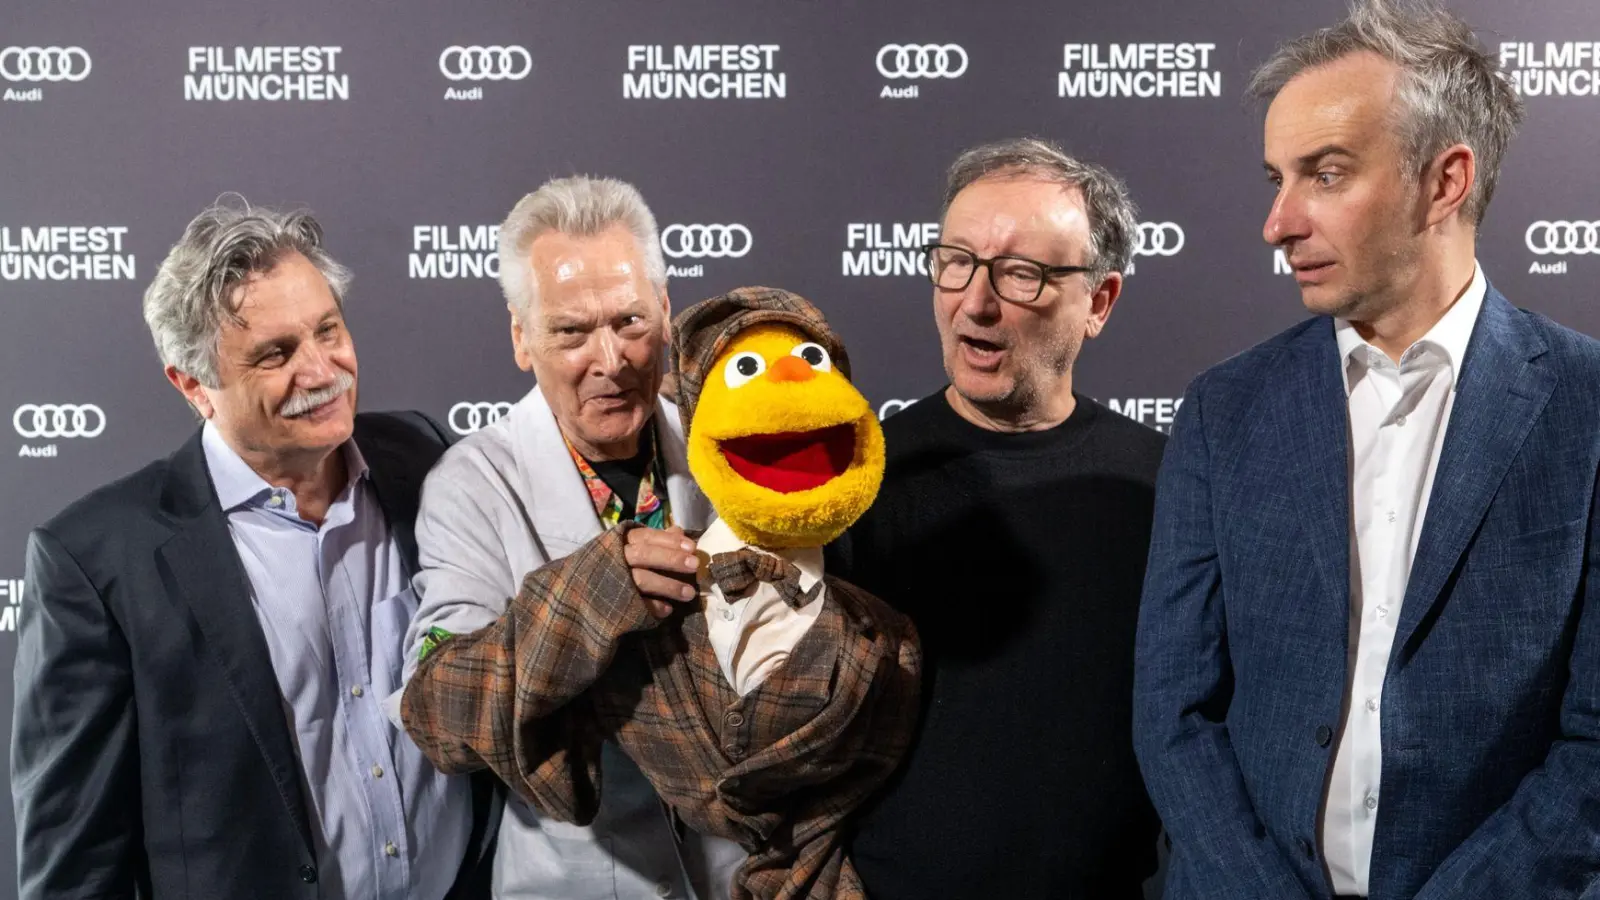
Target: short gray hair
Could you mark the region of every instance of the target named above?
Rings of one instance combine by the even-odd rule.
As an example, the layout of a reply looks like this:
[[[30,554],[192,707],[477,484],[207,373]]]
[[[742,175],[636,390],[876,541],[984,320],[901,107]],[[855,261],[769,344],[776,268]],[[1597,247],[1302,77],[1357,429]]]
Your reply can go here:
[[[508,305],[524,320],[537,302],[537,284],[527,252],[536,238],[550,231],[577,237],[594,236],[620,224],[633,235],[643,259],[646,279],[660,292],[666,288],[667,274],[655,219],[636,187],[617,179],[573,176],[550,180],[518,201],[500,228],[498,238],[501,287]]]
[[[1505,150],[1524,117],[1523,104],[1510,83],[1501,74],[1495,60],[1476,38],[1470,26],[1432,0],[1357,0],[1345,21],[1286,42],[1256,71],[1247,90],[1250,98],[1269,101],[1293,78],[1305,71],[1359,52],[1372,52],[1400,68],[1395,116],[1408,178],[1418,178],[1426,165],[1441,151],[1458,143],[1471,147],[1476,157],[1476,180],[1460,211],[1474,225],[1480,223],[1491,200]]]
[[[280,212],[251,205],[237,194],[237,205],[226,195],[191,220],[179,241],[171,249],[144,294],[143,314],[162,361],[213,389],[221,386],[216,358],[223,321],[241,324],[234,289],[253,275],[269,273],[287,254],[300,253],[322,273],[340,310],[352,274],[324,251],[322,227],[308,211]]]
[[[1072,157],[1056,144],[1039,138],[1028,137],[1003,140],[974,147],[961,153],[949,169],[940,214],[941,224],[955,196],[975,182],[990,176],[1015,176],[1032,177],[1078,190],[1082,193],[1090,231],[1091,260],[1083,264],[1093,267],[1092,276],[1097,280],[1112,272],[1125,272],[1131,264],[1138,232],[1137,210],[1123,181],[1104,167]]]

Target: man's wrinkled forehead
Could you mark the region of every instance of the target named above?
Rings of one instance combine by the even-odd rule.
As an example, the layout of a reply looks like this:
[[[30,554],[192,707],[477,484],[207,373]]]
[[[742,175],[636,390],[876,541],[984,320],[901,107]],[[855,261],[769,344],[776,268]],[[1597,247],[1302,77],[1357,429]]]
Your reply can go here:
[[[959,239],[976,243],[1004,243],[1021,239],[1052,244],[1077,241],[1087,237],[1088,229],[1081,188],[1023,173],[1000,173],[986,176],[970,184],[954,197],[946,214],[941,233],[946,240]]]
[[[1394,115],[1399,72],[1397,67],[1373,53],[1357,53],[1311,68],[1290,79],[1269,104],[1265,124],[1267,166],[1283,168],[1296,164],[1311,164],[1330,147],[1348,157],[1388,151],[1394,143]]]
[[[627,315],[635,315],[649,320],[662,314],[662,310],[654,291],[648,284],[630,278],[610,281],[572,281],[549,291],[543,292],[537,305],[537,312],[547,321],[554,319],[606,319]]]
[[[632,239],[620,240],[610,234],[586,238],[556,236],[536,243],[533,249],[533,265],[540,305],[546,307],[602,307],[609,311],[636,307],[641,314],[647,312],[657,293],[648,280],[643,259]]]

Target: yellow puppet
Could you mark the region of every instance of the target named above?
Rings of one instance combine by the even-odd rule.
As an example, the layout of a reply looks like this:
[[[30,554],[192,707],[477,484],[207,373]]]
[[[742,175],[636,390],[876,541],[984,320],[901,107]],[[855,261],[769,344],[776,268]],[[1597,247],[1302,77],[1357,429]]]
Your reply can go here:
[[[697,483],[734,534],[751,545],[766,548],[820,547],[838,537],[870,506],[881,484],[885,460],[882,430],[868,403],[833,362],[828,349],[791,324],[758,324],[733,336],[716,359],[700,393],[689,432],[688,463]]]
[[[720,688],[739,698],[739,718],[760,716],[776,771],[810,755],[809,772],[792,780],[791,795],[805,800],[784,809],[784,828],[815,836],[792,863],[767,846],[754,849],[743,880],[754,897],[864,897],[838,835],[842,821],[888,774],[909,742],[917,713],[919,656],[911,623],[870,594],[824,574],[822,547],[839,536],[868,509],[880,488],[885,462],[883,434],[869,402],[850,382],[847,350],[812,304],[788,291],[758,287],[739,289],[688,308],[673,323],[679,406],[685,427],[689,470],[719,517],[700,537],[702,606],[683,621],[692,647],[703,630],[723,676]],[[830,768],[838,773],[832,781],[815,777]],[[831,685],[820,695],[814,685],[825,677]],[[852,705],[867,696],[877,697],[870,707]]]
[[[697,540],[704,563],[698,597],[662,621],[646,610],[626,558],[627,533],[641,525],[625,521],[527,577],[505,616],[474,634],[449,637],[421,663],[402,701],[407,732],[443,772],[488,768],[547,817],[587,824],[598,814],[604,744],[613,743],[634,760],[679,821],[698,831],[736,841],[750,854],[734,877],[731,900],[864,900],[865,895],[842,839],[848,818],[891,774],[911,742],[920,704],[920,651],[911,622],[877,598],[825,573],[822,548],[870,507],[884,474],[883,436],[871,408],[850,382],[846,350],[810,302],[772,288],[743,288],[690,307],[673,323],[679,407],[686,429],[688,466],[719,516]]]

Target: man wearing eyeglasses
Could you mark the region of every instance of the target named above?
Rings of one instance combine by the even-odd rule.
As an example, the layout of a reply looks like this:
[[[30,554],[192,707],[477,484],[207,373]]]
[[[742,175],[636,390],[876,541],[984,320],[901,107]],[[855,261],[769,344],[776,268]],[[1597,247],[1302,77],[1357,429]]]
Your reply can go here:
[[[885,422],[889,464],[874,508],[834,547],[828,565],[913,617],[925,647],[924,725],[901,774],[863,815],[853,842],[853,857],[872,900],[996,897],[1092,897],[1098,900],[1136,900],[1154,867],[1158,826],[1133,755],[1131,724],[1134,636],[1163,437],[1074,391],[1072,369],[1084,340],[1100,335],[1121,292],[1137,229],[1133,205],[1120,179],[1043,141],[1025,138],[981,146],[963,153],[949,170],[940,243],[924,249],[948,385]]]

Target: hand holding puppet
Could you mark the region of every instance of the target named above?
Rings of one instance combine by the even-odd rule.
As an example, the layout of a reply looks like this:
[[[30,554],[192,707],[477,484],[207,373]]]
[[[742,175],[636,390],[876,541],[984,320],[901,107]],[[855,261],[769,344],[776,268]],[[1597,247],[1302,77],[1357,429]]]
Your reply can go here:
[[[678,403],[685,427],[690,471],[719,515],[698,542],[703,562],[698,600],[659,624],[644,608],[623,554],[628,522],[528,576],[504,619],[476,633],[447,639],[420,665],[448,667],[427,681],[435,688],[406,692],[402,708],[407,730],[440,769],[455,773],[489,766],[519,794],[548,815],[581,824],[592,820],[599,805],[601,744],[610,739],[634,759],[679,820],[696,831],[733,839],[751,853],[735,880],[732,898],[865,898],[841,837],[844,822],[891,773],[909,746],[919,706],[920,653],[912,624],[882,601],[823,572],[822,549],[869,508],[884,475],[883,436],[869,403],[850,383],[847,352],[815,307],[795,294],[771,288],[742,288],[686,309],[674,323]]]

